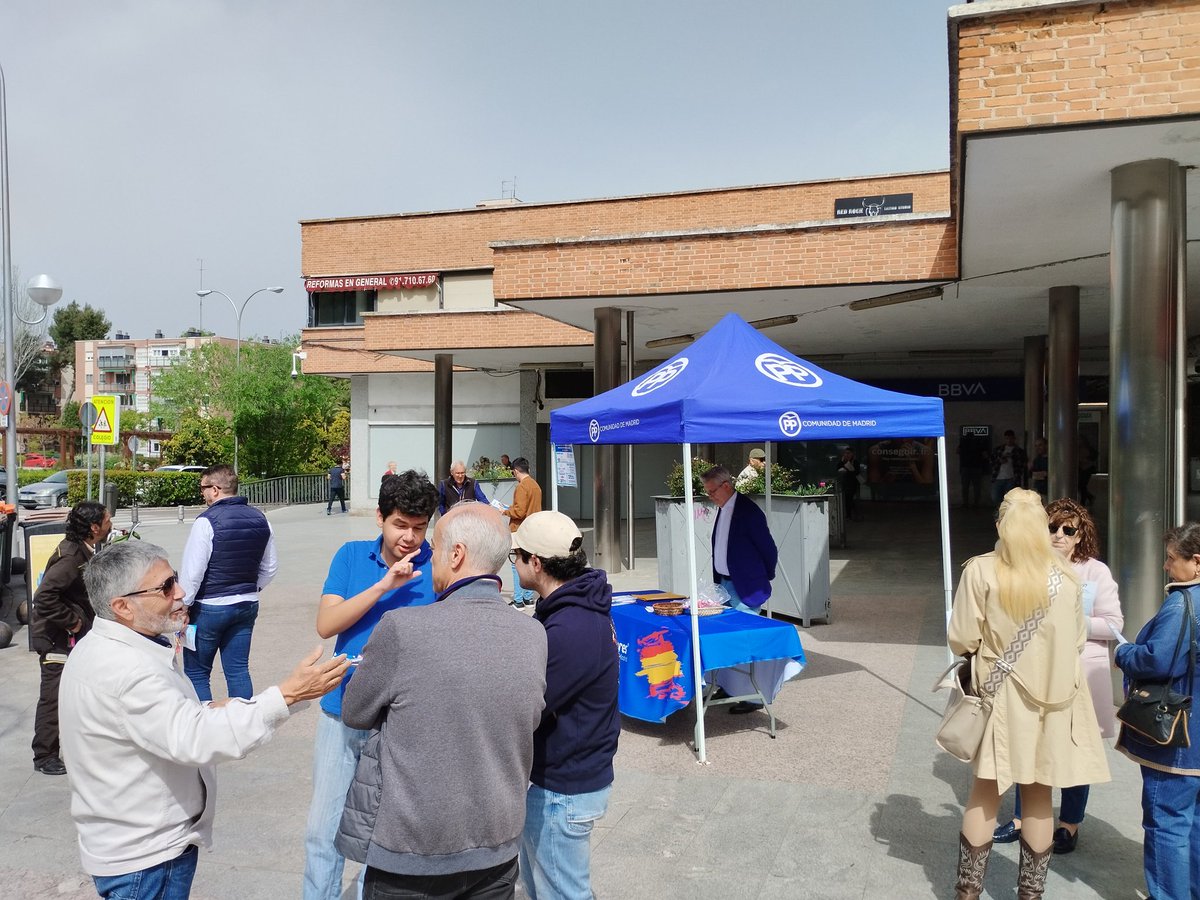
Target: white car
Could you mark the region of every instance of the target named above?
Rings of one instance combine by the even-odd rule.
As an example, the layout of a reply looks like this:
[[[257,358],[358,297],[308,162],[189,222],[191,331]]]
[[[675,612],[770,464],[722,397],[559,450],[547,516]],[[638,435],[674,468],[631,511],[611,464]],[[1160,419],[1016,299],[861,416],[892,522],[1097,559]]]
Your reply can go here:
[[[169,471],[184,472],[189,472],[202,473],[209,467],[196,465],[186,465],[172,464],[158,467],[154,471],[161,472]]]

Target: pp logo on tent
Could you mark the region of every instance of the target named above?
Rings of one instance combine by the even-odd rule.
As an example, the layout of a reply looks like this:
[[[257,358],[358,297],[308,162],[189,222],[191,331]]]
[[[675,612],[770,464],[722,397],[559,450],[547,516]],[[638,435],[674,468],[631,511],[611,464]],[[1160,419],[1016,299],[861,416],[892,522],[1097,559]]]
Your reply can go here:
[[[589,424],[589,431],[588,429],[589,438],[592,443],[596,443],[600,436],[601,431],[600,424],[596,419],[592,419]]]
[[[682,357],[654,372],[641,381],[632,391],[632,397],[642,397],[664,386],[674,379],[685,370],[688,364],[688,358]]]
[[[765,353],[758,356],[755,361],[755,367],[763,374],[769,378],[783,384],[797,387],[814,388],[818,387],[823,383],[821,378],[809,369],[795,361],[775,353]]]
[[[781,432],[788,437],[793,438],[799,434],[801,430],[801,421],[799,415],[793,411],[787,411],[780,416],[778,421]]]

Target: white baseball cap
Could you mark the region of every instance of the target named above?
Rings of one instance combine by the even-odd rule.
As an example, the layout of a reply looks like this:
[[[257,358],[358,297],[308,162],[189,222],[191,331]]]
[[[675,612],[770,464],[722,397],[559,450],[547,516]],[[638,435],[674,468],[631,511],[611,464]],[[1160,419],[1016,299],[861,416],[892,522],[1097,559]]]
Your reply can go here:
[[[542,511],[533,514],[526,518],[512,535],[512,546],[542,558],[565,557],[582,546],[582,534],[571,518],[557,511]]]

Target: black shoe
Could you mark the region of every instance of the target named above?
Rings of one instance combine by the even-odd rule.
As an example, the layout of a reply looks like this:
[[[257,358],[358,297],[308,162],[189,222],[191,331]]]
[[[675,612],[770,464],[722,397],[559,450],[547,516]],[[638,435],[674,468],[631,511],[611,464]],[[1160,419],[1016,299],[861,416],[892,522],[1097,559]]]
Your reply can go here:
[[[746,714],[764,709],[762,704],[756,702],[740,701],[730,706],[729,710],[730,714],[739,715]]]
[[[993,834],[993,842],[998,843],[1010,843],[1018,841],[1021,835],[1021,828],[1011,820],[1003,825],[997,826]]]
[[[717,687],[708,699],[710,701],[730,699],[731,696],[721,687]]]
[[[1078,841],[1078,829],[1073,835],[1066,827],[1058,827],[1053,834],[1053,852],[1056,854],[1064,854],[1074,852]]]
[[[67,770],[61,759],[57,757],[50,757],[34,763],[34,769],[42,774],[56,776],[65,775]]]

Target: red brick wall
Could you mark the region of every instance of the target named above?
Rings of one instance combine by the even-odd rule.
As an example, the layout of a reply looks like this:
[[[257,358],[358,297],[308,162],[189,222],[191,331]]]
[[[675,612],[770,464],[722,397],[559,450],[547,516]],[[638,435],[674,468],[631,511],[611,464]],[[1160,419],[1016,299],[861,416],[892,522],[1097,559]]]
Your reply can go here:
[[[1200,0],[1120,0],[1066,8],[1036,8],[958,20],[957,123],[960,133],[1037,126],[1200,113]]]
[[[301,223],[302,269],[304,276],[454,270],[493,267],[491,242],[510,240],[551,240],[560,238],[780,224],[833,219],[834,199],[858,194],[913,193],[915,212],[941,212],[949,209],[949,181],[946,172],[802,184],[745,188],[556,204],[519,206],[334,221]]]
[[[576,244],[497,249],[493,291],[498,300],[544,297],[628,295],[882,282],[951,279],[957,276],[957,255],[954,224],[944,219],[926,222],[866,224],[777,233],[661,240]]]
[[[495,348],[549,346],[591,346],[593,340],[591,332],[558,322],[533,313],[510,310],[493,311],[373,316],[366,320],[364,348],[394,350],[441,348],[451,339],[455,348]]]

